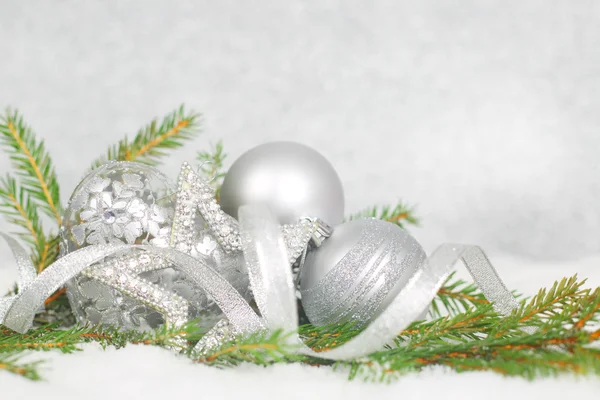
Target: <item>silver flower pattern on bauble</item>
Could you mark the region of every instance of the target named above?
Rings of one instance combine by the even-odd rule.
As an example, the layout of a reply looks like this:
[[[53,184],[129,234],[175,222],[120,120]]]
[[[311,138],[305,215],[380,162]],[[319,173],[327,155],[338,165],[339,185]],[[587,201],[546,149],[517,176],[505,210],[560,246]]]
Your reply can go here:
[[[87,187],[86,191],[73,200],[72,205],[75,209],[83,208],[80,214],[81,224],[72,227],[71,232],[79,245],[90,244],[120,243],[124,241],[129,244],[133,244],[137,241],[163,247],[167,244],[165,239],[168,235],[169,228],[159,226],[166,221],[166,211],[155,203],[151,193],[144,193],[144,183],[141,175],[130,173],[122,174],[122,182],[108,178],[94,177]],[[149,202],[144,202],[141,197],[145,195]]]

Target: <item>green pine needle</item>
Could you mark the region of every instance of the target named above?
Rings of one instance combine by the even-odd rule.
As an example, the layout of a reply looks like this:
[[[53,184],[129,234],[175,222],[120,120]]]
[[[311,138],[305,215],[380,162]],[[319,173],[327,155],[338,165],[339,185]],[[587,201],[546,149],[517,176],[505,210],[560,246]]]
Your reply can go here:
[[[197,160],[202,163],[201,170],[205,178],[210,181],[216,189],[216,197],[219,198],[220,188],[226,173],[224,169],[224,161],[227,157],[225,153],[224,153],[222,141],[218,141],[215,146],[214,144],[211,151],[201,151],[197,153]]]
[[[37,206],[31,198],[28,192],[19,187],[16,180],[9,175],[0,179],[0,211],[8,222],[22,229],[16,233],[25,242],[39,250],[41,242],[42,227],[37,212]]]
[[[489,303],[483,294],[480,293],[476,286],[459,279],[454,279],[455,273],[454,271],[447,279],[443,286],[439,289],[438,294],[431,304],[430,313],[435,319],[446,314],[453,315],[466,311],[471,307],[488,304]]]
[[[93,169],[111,160],[122,161],[135,161],[151,165],[157,165],[160,158],[165,156],[168,150],[179,148],[188,140],[195,138],[199,133],[200,115],[194,112],[187,112],[182,104],[180,108],[164,117],[160,123],[155,119],[145,127],[139,130],[135,137],[131,140],[126,137],[114,145],[109,148],[106,155],[96,160],[91,164]]]
[[[27,192],[30,197],[30,201],[38,206],[40,210],[57,221],[60,226],[62,212],[58,180],[50,156],[47,151],[43,140],[37,140],[32,130],[24,121],[21,115],[16,111],[7,110],[5,115],[0,116],[0,143],[7,151],[17,175],[20,179],[22,190]]]
[[[364,218],[374,218],[394,223],[404,229],[406,224],[417,226],[420,224],[420,219],[414,214],[415,208],[414,206],[410,206],[401,201],[400,201],[394,206],[374,206],[365,209],[348,217],[347,220],[352,220]]]
[[[4,370],[11,373],[22,376],[25,378],[36,381],[42,379],[38,372],[37,368],[42,362],[24,363],[19,363],[19,357],[12,355],[8,355],[0,353],[0,371]]]
[[[307,357],[295,353],[299,346],[290,344],[288,340],[290,335],[285,335],[278,331],[273,333],[265,332],[260,332],[244,337],[239,337],[227,342],[205,354],[199,356],[192,353],[192,357],[198,362],[219,367],[233,367],[245,362],[265,366],[277,363],[286,363],[302,361]]]

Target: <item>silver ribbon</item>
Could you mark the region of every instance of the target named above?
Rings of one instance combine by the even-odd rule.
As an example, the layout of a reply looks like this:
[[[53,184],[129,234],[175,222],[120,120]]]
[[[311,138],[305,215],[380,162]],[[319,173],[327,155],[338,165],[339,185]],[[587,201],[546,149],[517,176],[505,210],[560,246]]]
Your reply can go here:
[[[346,343],[327,352],[316,352],[303,344],[297,333],[292,337],[295,342],[300,343],[300,353],[335,360],[349,359],[364,356],[378,350],[391,341],[412,322],[423,314],[458,261],[462,260],[487,299],[491,301],[498,312],[505,314],[517,307],[517,302],[502,282],[482,250],[477,246],[446,244],[439,247],[413,274],[408,282],[384,311],[358,335]],[[295,301],[292,274],[286,263],[286,253],[280,236],[276,231],[277,221],[266,207],[248,205],[241,207],[238,213],[242,235],[242,244],[253,290],[259,309],[265,317],[265,323],[268,329],[281,329],[291,332],[298,332],[298,319]]]
[[[160,248],[144,245],[101,245],[89,246],[65,255],[35,277],[35,267],[23,248],[13,239],[3,234],[17,260],[17,267],[19,271],[18,294],[0,298],[0,323],[11,329],[24,334],[31,328],[34,317],[49,296],[66,283],[91,265],[119,252],[134,249],[141,249],[153,254],[158,254],[166,258],[180,270],[189,276],[198,286],[202,288],[213,298],[235,329],[236,333],[249,333],[263,328],[262,321],[236,290],[222,277],[215,270],[209,258],[196,259],[186,254],[170,248]]]
[[[505,314],[517,307],[517,302],[502,282],[482,250],[476,246],[449,244],[442,245],[420,265],[387,308],[357,336],[346,343],[327,352],[316,352],[303,344],[298,334],[298,319],[294,285],[286,248],[278,223],[267,208],[247,205],[240,208],[239,213],[242,246],[252,288],[261,318],[234,288],[217,272],[214,263],[208,258],[195,258],[172,248],[160,248],[143,245],[105,245],[89,246],[62,257],[37,276],[33,264],[24,249],[13,239],[3,234],[14,254],[19,272],[18,294],[0,298],[0,323],[18,332],[24,333],[30,328],[34,317],[49,296],[68,281],[93,264],[119,252],[136,248],[167,258],[178,269],[186,274],[212,297],[228,319],[231,329],[237,334],[249,333],[264,329],[277,330],[294,333],[288,337],[291,343],[298,344],[300,353],[335,360],[349,359],[367,355],[380,349],[396,337],[398,333],[423,314],[458,261],[462,260],[486,298],[491,301],[498,312]]]

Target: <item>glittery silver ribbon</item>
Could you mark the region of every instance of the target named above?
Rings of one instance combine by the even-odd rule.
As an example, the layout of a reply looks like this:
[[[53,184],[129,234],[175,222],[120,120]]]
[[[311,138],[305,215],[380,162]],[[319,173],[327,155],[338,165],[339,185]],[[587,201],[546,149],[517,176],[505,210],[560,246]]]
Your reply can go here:
[[[89,246],[65,255],[37,275],[34,265],[24,249],[13,239],[6,235],[1,234],[8,243],[16,259],[19,273],[18,294],[0,298],[0,323],[20,333],[24,333],[31,328],[35,314],[43,307],[45,300],[59,288],[91,265],[119,252],[135,249],[162,256],[168,260],[178,269],[186,274],[214,300],[234,327],[236,333],[249,333],[263,328],[262,321],[237,291],[222,277],[215,270],[209,257],[197,259],[186,254],[170,248],[160,248],[144,245],[101,245]]]
[[[398,333],[423,314],[458,261],[462,260],[486,298],[491,301],[498,312],[505,314],[517,307],[517,302],[502,282],[482,250],[476,246],[443,244],[417,268],[408,282],[396,296],[389,306],[360,334],[343,345],[326,352],[316,352],[303,344],[297,334],[291,338],[300,345],[300,352],[309,355],[336,360],[348,359],[367,355],[380,349],[395,338]],[[286,254],[282,239],[276,228],[278,223],[267,208],[249,205],[241,207],[238,213],[242,236],[242,244],[253,290],[259,309],[265,317],[265,323],[268,329],[281,329],[292,332],[298,332],[298,319],[295,301],[292,274],[286,263]],[[354,270],[343,271],[348,275],[357,274]]]
[[[13,239],[3,234],[15,256],[19,273],[18,294],[0,298],[0,323],[18,332],[25,333],[32,325],[33,318],[48,297],[61,286],[93,264],[119,252],[135,249],[164,257],[176,268],[186,274],[212,297],[225,315],[233,332],[237,334],[249,333],[264,329],[298,332],[298,319],[294,286],[285,242],[277,222],[268,209],[260,206],[244,206],[239,210],[241,242],[252,288],[262,318],[258,316],[250,306],[226,280],[220,276],[209,258],[196,258],[172,248],[160,248],[143,245],[98,245],[85,247],[61,258],[37,275],[33,264],[24,249]],[[491,301],[498,312],[505,314],[517,307],[517,302],[502,282],[482,250],[476,246],[443,244],[430,257],[422,262],[390,304],[363,332],[343,345],[329,351],[317,353],[302,343],[297,333],[288,337],[291,342],[299,345],[299,352],[314,356],[336,360],[347,359],[364,356],[380,349],[395,338],[398,333],[423,314],[458,261],[462,260],[486,298]],[[350,275],[357,272],[343,271]]]

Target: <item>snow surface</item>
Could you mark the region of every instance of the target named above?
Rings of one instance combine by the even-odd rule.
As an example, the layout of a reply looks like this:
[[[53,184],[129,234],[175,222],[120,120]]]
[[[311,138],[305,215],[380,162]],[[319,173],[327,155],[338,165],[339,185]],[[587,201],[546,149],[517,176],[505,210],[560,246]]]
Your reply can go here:
[[[373,204],[392,203],[399,197],[418,205],[424,227],[411,230],[428,251],[443,242],[477,243],[486,249],[509,286],[529,294],[574,271],[590,278],[590,284],[600,285],[600,187],[598,153],[600,146],[600,2],[524,0],[516,3],[497,0],[360,1],[306,0],[238,2],[230,0],[32,1],[4,0],[0,3],[0,105],[18,107],[45,141],[54,159],[65,202],[90,160],[128,132],[132,135],[141,125],[183,103],[204,113],[204,135],[166,160],[163,171],[175,178],[181,160],[193,161],[195,152],[222,138],[231,162],[247,148],[274,139],[297,140],[317,148],[334,164],[344,182],[348,212]],[[288,398],[441,397],[556,398],[600,393],[599,380],[549,379],[532,383],[480,373],[458,375],[439,369],[405,377],[391,386],[347,382],[343,373],[298,366],[267,368],[243,367],[231,372],[208,369],[158,349],[141,347],[103,352],[91,345],[85,352],[68,356],[51,353],[36,355],[48,360],[44,382],[34,384],[7,374],[0,374],[0,397],[92,398],[163,398],[178,392],[201,397],[209,393],[251,398],[266,392]],[[6,246],[0,245],[0,284],[7,288],[15,278]],[[8,157],[0,154],[0,175],[9,169]],[[1,232],[10,228],[0,222]]]
[[[3,399],[30,399],[34,398],[104,400],[112,398],[145,399],[159,399],[179,395],[189,398],[206,398],[211,395],[227,398],[260,399],[264,398],[307,399],[365,399],[405,397],[411,399],[469,399],[484,395],[486,399],[533,399],[596,398],[600,392],[600,379],[591,377],[567,377],[541,379],[531,382],[518,378],[505,378],[492,373],[468,373],[458,374],[443,368],[431,368],[419,374],[409,374],[390,384],[364,382],[360,380],[348,382],[346,372],[300,365],[280,365],[267,368],[246,365],[232,370],[222,370],[192,363],[187,359],[156,347],[134,346],[119,350],[109,349],[105,351],[95,344],[84,345],[85,351],[69,355],[54,352],[33,354],[30,358],[47,360],[42,369],[44,382],[32,383],[20,377],[0,372],[0,393]],[[553,281],[576,273],[589,278],[589,286],[600,286],[600,257],[583,259],[575,263],[534,263],[510,257],[496,257],[493,261],[509,287],[531,295],[541,287],[551,285]],[[14,277],[12,273],[0,281],[1,288],[8,288]],[[9,255],[4,245],[0,251],[3,260]],[[466,274],[462,268],[458,272]]]

